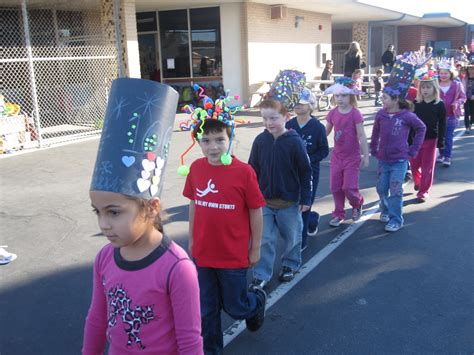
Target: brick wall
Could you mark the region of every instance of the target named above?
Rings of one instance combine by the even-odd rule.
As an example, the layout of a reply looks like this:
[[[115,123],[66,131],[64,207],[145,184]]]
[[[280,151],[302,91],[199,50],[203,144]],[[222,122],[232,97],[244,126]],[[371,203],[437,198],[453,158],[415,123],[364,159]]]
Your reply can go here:
[[[437,31],[438,36],[438,40],[442,40],[451,41],[451,45],[452,49],[455,49],[465,44],[465,26],[461,26],[463,27],[440,28]]]
[[[287,18],[272,20],[270,16],[270,6],[262,4],[246,2],[244,6],[246,19],[246,27],[248,59],[248,80],[250,85],[260,81],[273,80],[280,69],[297,69],[305,72],[308,79],[312,78],[322,73],[322,67],[317,67],[317,44],[323,44],[329,60],[331,53],[331,15],[311,12],[288,8]],[[305,17],[299,28],[295,28],[295,16]],[[321,24],[322,30],[318,29]]]
[[[402,53],[406,51],[417,50],[422,46],[425,46],[427,41],[438,40],[437,29],[433,27],[421,25],[414,25],[412,26],[398,26],[398,44],[397,53]]]

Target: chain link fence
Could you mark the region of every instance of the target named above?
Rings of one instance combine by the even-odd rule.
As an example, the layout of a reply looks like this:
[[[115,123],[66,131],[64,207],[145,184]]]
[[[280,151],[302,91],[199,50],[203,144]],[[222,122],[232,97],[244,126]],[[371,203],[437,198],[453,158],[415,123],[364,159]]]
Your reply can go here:
[[[40,147],[80,139],[100,133],[105,112],[109,86],[118,75],[117,50],[115,38],[111,38],[103,2],[99,0],[66,1],[62,0],[3,0],[0,6],[0,70],[1,74],[0,87],[0,153],[16,149]]]

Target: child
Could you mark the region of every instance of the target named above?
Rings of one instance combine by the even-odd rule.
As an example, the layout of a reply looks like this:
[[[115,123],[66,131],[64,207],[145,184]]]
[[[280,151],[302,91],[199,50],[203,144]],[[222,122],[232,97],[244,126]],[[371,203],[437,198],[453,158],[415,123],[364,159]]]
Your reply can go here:
[[[440,98],[437,77],[434,72],[425,72],[418,78],[420,79],[418,94],[415,103],[415,113],[423,122],[426,126],[426,131],[423,143],[416,157],[411,158],[410,162],[415,188],[419,202],[425,202],[429,196],[429,191],[433,182],[436,154],[436,147],[442,148],[444,143],[444,136],[446,125],[446,113],[444,105]]]
[[[304,74],[294,71],[281,71],[272,85],[270,92],[265,100],[260,104],[261,113],[265,130],[254,139],[249,159],[249,163],[256,172],[260,188],[266,201],[266,206],[263,207],[263,235],[260,260],[253,270],[253,285],[266,286],[272,277],[278,234],[284,239],[285,243],[282,259],[282,267],[278,278],[282,282],[290,282],[294,277],[295,273],[301,265],[301,247],[302,223],[301,213],[309,210],[311,201],[311,165],[302,140],[296,132],[285,128],[285,124],[289,117],[288,110],[293,108],[299,101],[301,92],[304,86]]]
[[[465,134],[470,134],[471,130],[471,126],[474,122],[474,65],[468,65],[464,67],[465,75],[463,80],[463,84],[465,89],[466,97],[466,101],[464,104],[464,112]]]
[[[189,214],[189,249],[196,263],[199,279],[202,319],[202,331],[204,342],[204,353],[209,354],[221,354],[223,349],[223,336],[221,326],[221,309],[235,319],[245,319],[249,331],[256,331],[263,325],[266,297],[265,291],[256,287],[247,291],[247,269],[258,262],[260,255],[260,247],[262,232],[262,207],[265,203],[252,167],[229,155],[235,122],[232,116],[233,109],[226,106],[227,97],[222,97],[214,102],[205,96],[204,100],[207,110],[197,108],[193,111],[193,140],[197,139],[204,156],[192,163],[183,192],[184,196],[190,199]]]
[[[456,72],[452,58],[450,59],[444,58],[440,58],[437,62],[438,73],[439,77],[440,96],[443,101],[445,106],[447,119],[444,149],[440,149],[437,161],[441,163],[446,167],[450,167],[451,163],[454,136],[454,132],[458,124],[459,118],[461,115],[461,108],[466,100],[466,96],[462,84],[454,79]]]
[[[168,150],[178,98],[178,94],[168,86],[150,81],[135,79],[116,79],[113,84],[90,190],[90,195],[93,211],[97,214],[99,227],[109,242],[98,254],[94,263],[93,292],[84,332],[83,354],[103,354],[108,341],[108,354],[180,354],[203,354],[200,322],[199,289],[196,268],[184,250],[164,235],[160,219],[161,202],[158,197],[162,186],[162,178]],[[153,105],[143,105],[143,97],[153,99]],[[112,106],[116,101],[127,105]]]
[[[355,82],[351,79],[346,77],[336,78],[336,83],[326,90],[324,94],[333,94],[336,106],[327,116],[326,132],[328,136],[334,128],[334,148],[331,155],[330,172],[330,189],[333,196],[335,206],[329,226],[338,227],[345,219],[345,199],[347,199],[352,207],[352,218],[354,222],[360,219],[364,200],[359,191],[359,175],[361,167],[367,167],[369,162],[367,139],[365,134],[362,114],[357,108],[357,102],[355,98],[360,92],[355,87]],[[361,160],[361,149],[363,156]]]
[[[352,79],[353,79],[355,83],[354,85],[354,89],[358,90],[360,93],[361,94],[356,95],[357,99],[360,101],[363,93],[362,91],[363,75],[363,70],[361,69],[355,69],[352,75]]]
[[[383,75],[383,70],[379,68],[376,72],[376,76],[373,79],[374,85],[375,99],[375,103],[374,103],[376,107],[382,106],[381,99],[382,91],[384,87],[384,83],[382,75]]]
[[[309,89],[305,88],[302,92],[299,102],[294,109],[296,116],[286,123],[286,128],[295,130],[301,137],[306,147],[306,150],[310,159],[312,170],[312,192],[310,206],[314,203],[316,193],[319,181],[320,169],[320,162],[327,157],[329,150],[328,144],[326,136],[325,128],[316,117],[311,115],[316,103],[316,97]],[[316,212],[311,213],[311,208],[307,211],[302,213],[303,226],[302,237],[302,251],[307,247],[307,237],[316,235],[318,228],[319,218],[319,214]],[[315,228],[308,229],[310,225]]]
[[[414,114],[408,110],[409,105],[405,98],[407,91],[417,67],[421,66],[426,61],[425,57],[417,52],[404,53],[398,58],[385,87],[382,97],[383,107],[376,115],[374,123],[370,145],[371,154],[378,159],[378,174],[377,191],[379,195],[381,212],[380,221],[386,223],[385,230],[389,232],[394,232],[402,228],[404,221],[402,214],[403,198],[403,182],[407,167],[407,160],[416,156],[422,144],[426,129],[424,123]],[[415,134],[412,146],[408,146],[408,136],[411,128]]]

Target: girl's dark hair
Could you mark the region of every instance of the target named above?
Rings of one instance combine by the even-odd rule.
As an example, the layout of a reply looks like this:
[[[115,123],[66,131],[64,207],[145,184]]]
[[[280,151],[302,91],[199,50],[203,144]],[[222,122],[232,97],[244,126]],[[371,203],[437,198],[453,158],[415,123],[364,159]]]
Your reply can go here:
[[[201,128],[200,124],[196,125],[196,126],[193,131],[193,135],[197,140],[198,135],[201,131],[202,128],[203,133],[204,134],[215,133],[219,133],[223,131],[226,131],[228,137],[230,138],[232,133],[232,127],[227,125],[223,122],[216,119],[206,119],[203,124]]]
[[[393,95],[388,95],[390,96],[392,100],[394,100],[398,99],[399,108],[402,109],[407,109],[411,111],[413,111],[414,105],[409,101],[408,101],[404,98],[400,98],[399,96]]]
[[[149,209],[148,201],[142,198],[140,198],[129,196],[125,196],[126,198],[136,202],[138,205],[141,212],[147,212],[148,207]],[[162,221],[160,214],[158,214],[153,222],[154,226],[159,232],[164,233]]]

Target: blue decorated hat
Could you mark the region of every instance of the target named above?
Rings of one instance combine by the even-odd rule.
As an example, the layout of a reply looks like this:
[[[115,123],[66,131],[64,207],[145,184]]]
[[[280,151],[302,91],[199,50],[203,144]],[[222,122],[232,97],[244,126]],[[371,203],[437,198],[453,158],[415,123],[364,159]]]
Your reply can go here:
[[[415,76],[416,70],[426,64],[430,58],[424,51],[415,51],[411,52],[406,52],[399,56],[397,58],[388,80],[384,87],[383,92],[400,98],[405,98]]]
[[[265,98],[272,99],[280,102],[286,109],[291,110],[299,103],[302,92],[305,87],[306,81],[305,74],[296,70],[281,70],[272,84],[270,89]]]
[[[110,93],[107,110],[93,174],[90,190],[113,192],[139,198],[148,199],[160,195],[163,183],[162,178],[169,151],[169,147],[179,94],[169,86],[152,81],[137,79],[121,78],[114,80]]]

